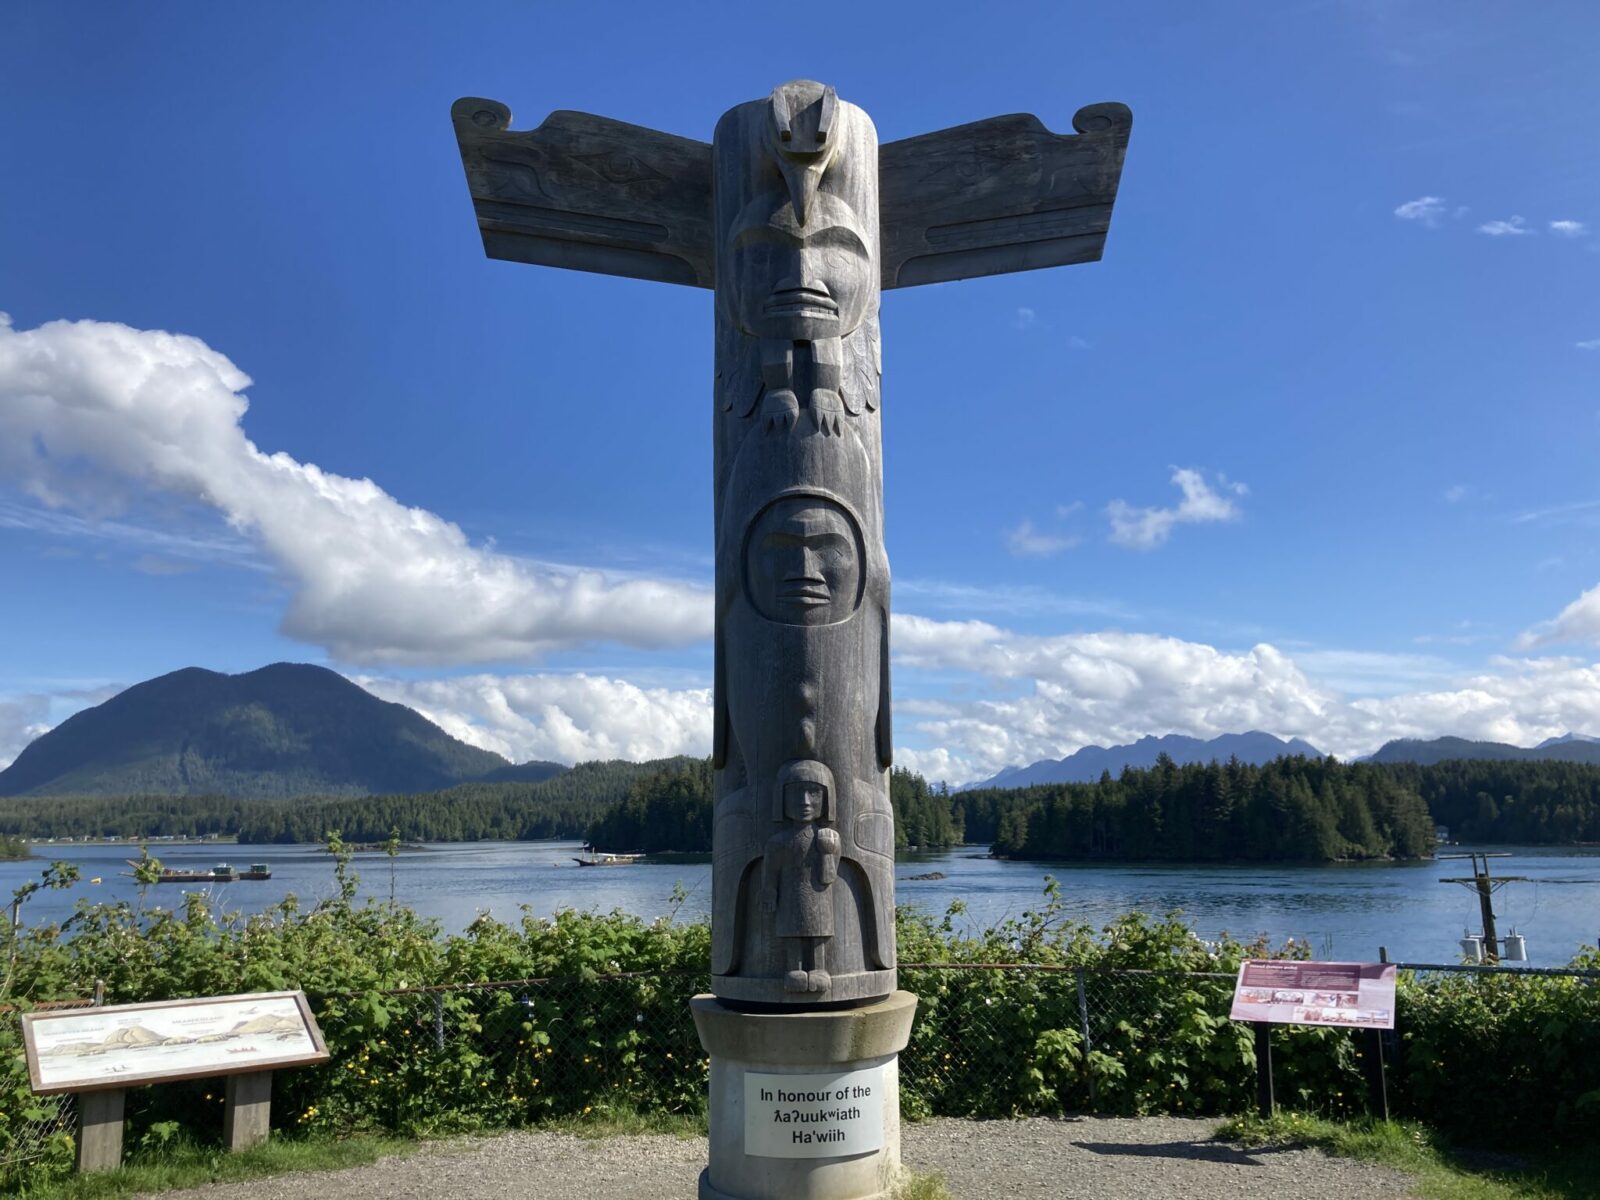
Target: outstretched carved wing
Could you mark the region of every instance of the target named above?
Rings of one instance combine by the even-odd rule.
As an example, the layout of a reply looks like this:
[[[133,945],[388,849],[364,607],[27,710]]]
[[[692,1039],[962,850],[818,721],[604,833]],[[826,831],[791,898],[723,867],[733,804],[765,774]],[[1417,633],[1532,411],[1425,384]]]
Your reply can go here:
[[[883,289],[887,289],[1099,260],[1102,254],[1133,119],[1128,107],[1114,102],[1082,107],[1073,118],[1076,135],[1054,135],[1034,116],[1021,114],[994,118],[884,145],[879,156]]]
[[[486,253],[494,258],[710,288],[713,284],[712,151],[710,144],[579,112],[555,111],[536,130],[512,132],[510,109],[496,101],[468,97],[452,105],[452,117]]]

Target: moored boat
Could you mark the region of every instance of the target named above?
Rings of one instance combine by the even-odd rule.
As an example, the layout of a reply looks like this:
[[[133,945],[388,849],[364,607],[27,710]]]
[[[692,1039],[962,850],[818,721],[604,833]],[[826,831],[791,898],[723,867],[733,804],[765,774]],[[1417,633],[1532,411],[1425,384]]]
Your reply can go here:
[[[164,883],[224,882],[232,882],[241,878],[240,874],[231,864],[220,863],[208,870],[186,870],[174,868],[163,868],[157,882]]]
[[[635,864],[643,860],[646,856],[640,853],[630,853],[622,854],[591,851],[587,856],[575,857],[574,861],[580,866],[622,866]]]

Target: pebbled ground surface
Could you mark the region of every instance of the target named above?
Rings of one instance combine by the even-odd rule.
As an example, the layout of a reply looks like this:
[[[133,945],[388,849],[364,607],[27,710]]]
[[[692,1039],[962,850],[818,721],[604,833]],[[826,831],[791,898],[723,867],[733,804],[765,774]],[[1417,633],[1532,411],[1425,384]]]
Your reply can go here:
[[[1411,1178],[1382,1166],[1335,1158],[1311,1149],[1246,1149],[1210,1140],[1215,1121],[1165,1117],[1137,1119],[1091,1118],[984,1121],[938,1119],[902,1127],[902,1162],[912,1170],[942,1174],[952,1194],[965,1200],[1029,1200],[1034,1197],[1075,1200],[1348,1200],[1355,1195],[1400,1196],[1410,1191]],[[505,1196],[528,1200],[692,1200],[706,1153],[706,1140],[634,1135],[592,1141],[557,1133],[517,1132],[494,1137],[445,1141],[364,1167],[332,1172],[298,1173],[159,1195],[164,1200],[411,1200]]]

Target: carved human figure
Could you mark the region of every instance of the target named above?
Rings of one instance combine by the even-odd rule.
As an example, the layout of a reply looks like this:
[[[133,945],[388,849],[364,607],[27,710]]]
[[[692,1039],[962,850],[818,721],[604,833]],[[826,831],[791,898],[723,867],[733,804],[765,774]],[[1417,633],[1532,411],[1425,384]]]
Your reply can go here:
[[[832,774],[823,763],[808,760],[784,765],[775,787],[775,817],[782,827],[768,839],[762,866],[761,907],[776,916],[775,935],[784,943],[785,991],[799,993],[828,991],[832,982],[826,968],[826,946],[834,932],[834,903],[830,890],[837,879],[841,853],[841,836],[826,824],[830,817],[829,797],[833,789]]]

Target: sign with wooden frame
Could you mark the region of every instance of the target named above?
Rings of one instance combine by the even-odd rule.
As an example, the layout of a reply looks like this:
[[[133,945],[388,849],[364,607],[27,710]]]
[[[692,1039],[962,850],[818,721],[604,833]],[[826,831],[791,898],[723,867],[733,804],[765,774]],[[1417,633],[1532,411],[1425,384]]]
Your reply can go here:
[[[303,992],[283,991],[28,1013],[21,1020],[30,1085],[36,1094],[96,1091],[206,1077],[239,1075],[326,1062],[330,1054]]]

